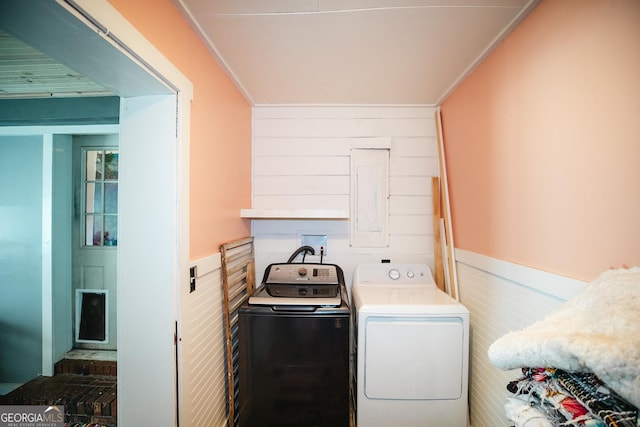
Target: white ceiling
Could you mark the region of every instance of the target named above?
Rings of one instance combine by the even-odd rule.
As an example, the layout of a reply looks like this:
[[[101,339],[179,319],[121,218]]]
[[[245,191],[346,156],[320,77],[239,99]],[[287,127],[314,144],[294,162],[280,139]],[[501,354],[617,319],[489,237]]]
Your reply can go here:
[[[393,105],[416,104],[439,105],[457,84],[538,4],[540,0],[174,0],[184,13],[252,104],[362,104]]]
[[[57,61],[8,34],[0,29],[0,98],[29,98],[112,95],[112,92]]]
[[[278,104],[439,105],[459,82],[538,4],[540,0],[174,0],[211,49],[218,60],[253,105]],[[25,2],[21,0],[1,0],[0,5],[0,98],[87,96],[115,94],[122,96],[144,93],[148,85],[133,76],[140,74],[133,64],[114,59],[118,53],[108,46],[86,48],[87,43],[99,43],[98,36],[77,23],[53,1]],[[126,91],[115,91],[113,82],[131,82]],[[94,52],[88,57],[74,54],[82,50]]]
[[[0,0],[0,99],[75,97],[115,95],[125,97],[172,92],[164,83],[151,76],[148,71],[116,45],[73,15],[63,4],[49,0]]]

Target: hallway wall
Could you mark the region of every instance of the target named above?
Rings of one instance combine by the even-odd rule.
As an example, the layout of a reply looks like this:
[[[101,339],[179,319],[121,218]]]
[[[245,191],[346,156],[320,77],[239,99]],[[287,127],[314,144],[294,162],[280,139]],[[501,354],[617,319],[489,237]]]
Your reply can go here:
[[[456,247],[499,259],[587,281],[611,266],[640,265],[640,167],[640,120],[640,2],[633,0],[544,0],[529,16],[457,89],[442,105],[442,113]]]
[[[52,211],[51,244],[51,276],[52,288],[51,297],[53,350],[52,355],[52,363],[60,361],[73,345],[72,320],[72,227],[73,205],[72,165],[73,136],[60,134],[51,136],[53,145],[52,154],[52,188],[51,207]]]
[[[451,95],[441,106],[443,122],[461,300],[471,311],[471,422],[474,427],[509,426],[504,416],[505,384],[518,373],[501,371],[490,363],[486,354],[491,343],[504,334],[540,320],[580,287],[572,278],[586,283],[611,266],[640,265],[640,167],[640,120],[640,2],[633,0],[544,0]],[[511,272],[526,271],[515,278]]]
[[[41,373],[42,359],[42,316],[41,312],[42,276],[42,195],[43,136],[0,136],[0,230],[0,383],[18,383],[25,382]]]
[[[190,151],[190,261],[219,252],[220,243],[250,235],[250,222],[239,217],[239,209],[249,207],[251,202],[251,108],[240,92],[218,64],[211,53],[191,28],[171,0],[145,0],[141,1],[109,0],[111,4],[172,62],[193,84],[194,95],[191,107]]]

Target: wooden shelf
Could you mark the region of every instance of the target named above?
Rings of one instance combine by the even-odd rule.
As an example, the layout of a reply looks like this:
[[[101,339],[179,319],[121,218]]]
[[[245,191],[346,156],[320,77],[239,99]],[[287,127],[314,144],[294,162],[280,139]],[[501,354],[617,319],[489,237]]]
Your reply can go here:
[[[349,219],[348,211],[337,209],[241,209],[241,218],[260,219],[320,219],[343,220]]]

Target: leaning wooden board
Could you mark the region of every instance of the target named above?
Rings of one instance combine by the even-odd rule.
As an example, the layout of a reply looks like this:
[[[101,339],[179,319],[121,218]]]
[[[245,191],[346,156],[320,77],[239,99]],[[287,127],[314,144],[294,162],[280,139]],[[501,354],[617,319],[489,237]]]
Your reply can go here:
[[[441,237],[446,244],[446,258],[447,262],[445,268],[447,268],[449,280],[449,294],[459,301],[455,254],[455,249],[451,216],[449,193],[445,154],[444,143],[444,138],[442,130],[442,123],[440,109],[438,108],[435,113],[436,128],[438,147],[441,187],[442,201],[441,209],[442,215],[445,225],[445,235]]]
[[[444,291],[445,289],[444,276],[444,267],[440,228],[441,208],[440,197],[441,199],[439,177],[432,177],[433,221],[434,247],[434,278],[438,288]]]
[[[238,426],[238,395],[239,391],[237,387],[238,381],[238,311],[241,306],[251,295],[255,287],[254,247],[253,236],[226,243],[220,246],[223,284],[225,343],[227,374],[227,396],[228,426]]]

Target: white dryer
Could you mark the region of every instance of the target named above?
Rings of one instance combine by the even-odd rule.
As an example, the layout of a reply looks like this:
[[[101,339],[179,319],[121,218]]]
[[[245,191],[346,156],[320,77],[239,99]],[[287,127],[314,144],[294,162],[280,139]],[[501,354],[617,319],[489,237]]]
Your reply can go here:
[[[354,272],[352,286],[352,305],[354,309],[356,365],[354,371],[356,382],[356,418],[358,427],[468,427],[469,312],[463,305],[436,287],[430,268],[423,264],[380,264],[360,264]]]

